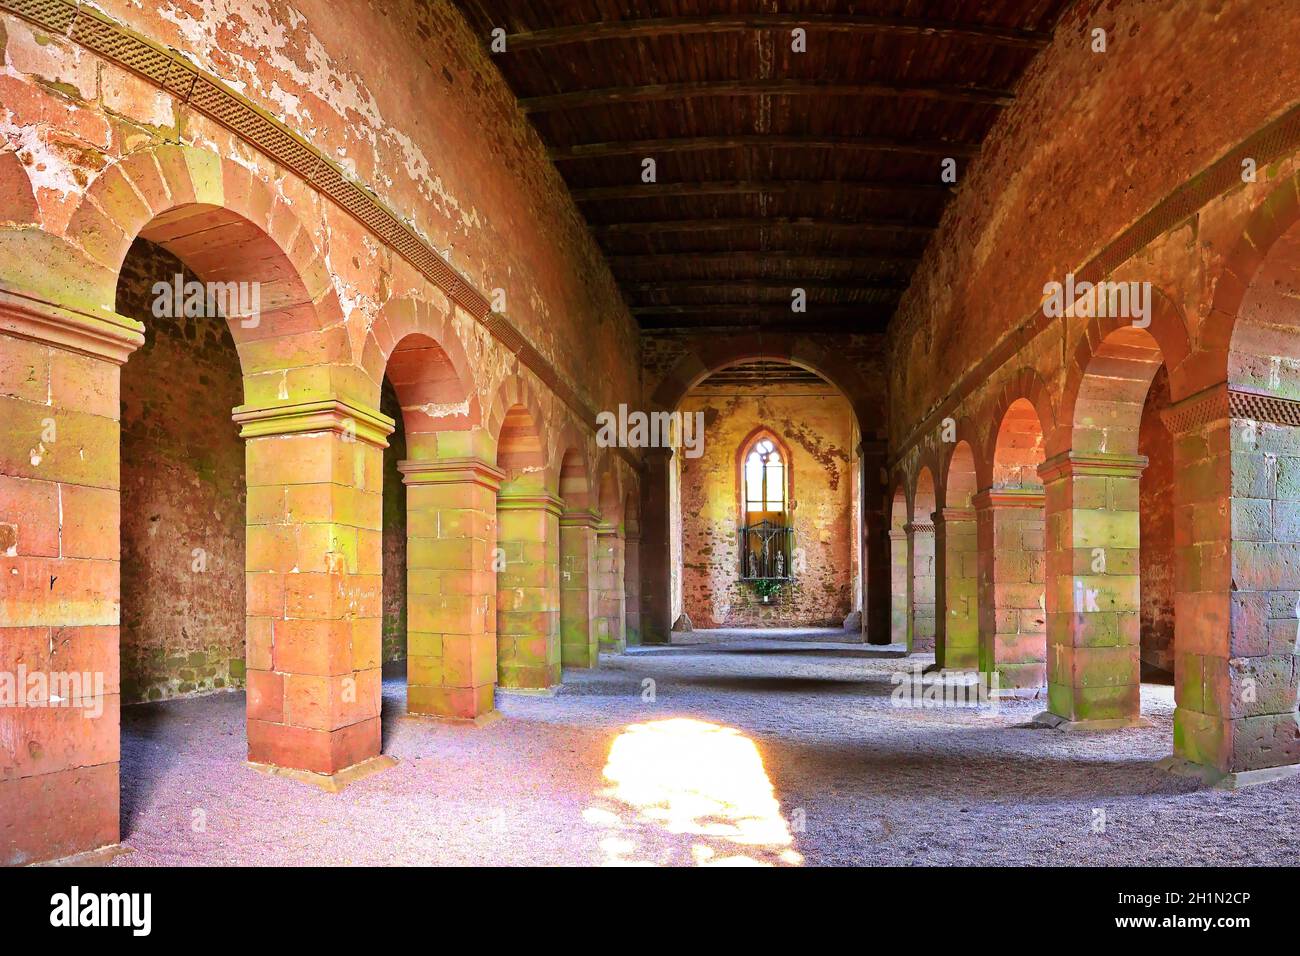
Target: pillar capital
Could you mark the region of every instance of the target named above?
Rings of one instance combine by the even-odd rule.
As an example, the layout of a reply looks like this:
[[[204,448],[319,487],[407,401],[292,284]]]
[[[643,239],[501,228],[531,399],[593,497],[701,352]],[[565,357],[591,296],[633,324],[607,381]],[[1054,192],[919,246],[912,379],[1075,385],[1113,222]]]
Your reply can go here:
[[[68,308],[17,292],[0,289],[0,332],[122,365],[144,341],[144,325],[140,322],[107,310],[92,312]]]
[[[398,462],[397,467],[403,475],[403,481],[405,485],[428,484],[476,484],[496,493],[505,477],[504,472],[483,460],[475,457],[459,457],[455,458],[416,461],[406,460]]]
[[[912,522],[904,525],[904,532],[913,535],[923,535],[928,534],[933,535],[935,531],[935,524],[931,522]]]
[[[596,526],[596,532],[598,537],[616,537],[620,538],[624,537],[616,523],[600,521]]]
[[[987,488],[972,496],[972,503],[975,512],[1004,508],[1042,508],[1046,496],[1042,488]]]
[[[1071,477],[1103,477],[1138,478],[1149,462],[1145,455],[1114,454],[1097,452],[1083,453],[1068,451],[1052,457],[1039,466],[1038,473],[1046,484]]]
[[[532,492],[498,496],[497,506],[499,511],[544,511],[557,516],[564,515],[563,501],[556,496],[543,492]]]
[[[589,528],[599,531],[600,514],[592,509],[564,510],[560,515],[560,527],[565,528]]]
[[[251,438],[317,432],[334,432],[349,439],[383,448],[387,447],[387,436],[394,431],[395,421],[379,411],[338,399],[327,399],[318,401],[264,406],[244,405],[235,409],[232,418],[240,427],[240,438]]]

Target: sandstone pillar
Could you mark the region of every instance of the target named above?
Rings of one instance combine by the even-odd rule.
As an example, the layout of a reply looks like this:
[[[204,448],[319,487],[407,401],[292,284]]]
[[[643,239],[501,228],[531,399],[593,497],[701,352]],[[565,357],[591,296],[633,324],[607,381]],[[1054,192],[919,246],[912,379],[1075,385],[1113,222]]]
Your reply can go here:
[[[497,651],[499,687],[510,689],[549,690],[561,683],[559,529],[562,501],[548,494],[537,492],[497,497],[498,547],[505,567],[497,573]]]
[[[497,675],[497,580],[493,568],[497,518],[497,493],[504,475],[478,457],[399,462],[407,494],[408,657],[407,661],[408,707],[409,713],[464,720],[481,720],[495,711],[494,691]]]
[[[642,479],[641,537],[639,557],[641,576],[640,610],[641,642],[649,644],[670,643],[672,628],[672,597],[670,517],[670,477],[672,450],[665,448],[647,448],[644,453],[645,469]]]
[[[890,643],[906,645],[910,651],[912,622],[911,605],[912,588],[909,571],[911,564],[911,536],[906,530],[892,529],[888,532],[890,563]]]
[[[1045,571],[1044,492],[1036,488],[987,489],[972,497],[976,518],[978,557],[978,666],[983,673],[996,677],[999,689],[1040,689],[1047,684],[1047,616],[1045,608]]]
[[[641,543],[639,534],[629,529],[624,539],[624,555],[625,647],[639,645],[641,641],[640,586],[640,547]]]
[[[382,450],[394,423],[381,413],[337,400],[304,403],[238,408],[234,416],[246,441],[248,499],[247,568],[247,672],[248,750],[250,762],[329,776],[380,755],[382,580],[381,570]]]
[[[915,522],[905,526],[905,532],[908,536],[909,576],[910,591],[908,605],[911,620],[908,631],[908,652],[929,652],[935,649],[935,525],[930,522]]]
[[[621,653],[626,647],[626,630],[625,565],[626,545],[624,537],[616,525],[603,523],[596,528],[598,590],[597,595],[598,634],[600,649],[611,653]]]
[[[1175,556],[1175,754],[1219,774],[1235,775],[1242,780],[1266,778],[1300,762],[1300,736],[1296,712],[1298,679],[1295,656],[1300,600],[1300,426],[1300,402],[1229,389],[1219,385],[1168,408],[1163,417],[1174,438]]]
[[[859,448],[860,462],[861,553],[862,625],[863,639],[873,644],[886,645],[894,639],[891,633],[892,600],[889,502],[885,502],[881,489],[880,473],[885,459],[885,443],[864,441]]]
[[[130,353],[144,341],[140,323],[112,313],[82,313],[8,292],[0,292],[0,669],[13,692],[0,699],[0,865],[17,865],[63,857],[116,843],[119,838],[119,628],[120,615],[119,372]]]
[[[591,668],[598,666],[599,643],[597,601],[598,591],[596,541],[599,516],[590,510],[563,512],[559,520],[560,560],[560,630],[561,662],[564,667]]]
[[[979,553],[975,511],[971,509],[947,508],[935,513],[936,649],[936,662],[940,668],[974,670],[979,666],[979,624],[978,565]]]
[[[1101,729],[1132,725],[1140,721],[1139,558],[1139,480],[1147,459],[1143,456],[1068,452],[1049,459],[1038,469],[1045,482],[1049,709],[1053,716],[1070,724]]]

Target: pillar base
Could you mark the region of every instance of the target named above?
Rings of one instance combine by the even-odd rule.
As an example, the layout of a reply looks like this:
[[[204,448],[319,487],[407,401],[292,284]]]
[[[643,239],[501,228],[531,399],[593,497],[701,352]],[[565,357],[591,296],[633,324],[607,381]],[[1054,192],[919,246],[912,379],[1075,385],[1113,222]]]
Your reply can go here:
[[[1031,722],[1033,726],[1067,732],[1094,732],[1154,726],[1148,718],[1141,717],[1088,720],[1070,720],[1048,711],[1044,711],[1035,716]]]
[[[33,867],[77,868],[86,867],[99,867],[106,866],[116,857],[135,853],[134,849],[121,843],[117,843],[96,849],[53,860],[29,864]]]
[[[1046,688],[1021,688],[1011,687],[1009,688],[1000,688],[996,690],[990,690],[990,697],[996,700],[1034,700],[1046,698],[1047,694]]]
[[[1173,775],[1186,778],[1198,778],[1216,789],[1231,790],[1288,779],[1300,775],[1300,763],[1253,770],[1225,773],[1214,768],[1199,764],[1178,756],[1172,755],[1158,761],[1155,767]]]
[[[351,784],[359,781],[394,766],[399,762],[397,757],[381,754],[362,761],[332,774],[327,774],[248,761],[246,766],[261,773],[284,777],[313,786],[330,793],[338,793]]]
[[[405,720],[426,721],[439,724],[466,725],[466,726],[485,727],[499,722],[505,716],[498,710],[494,709],[472,717],[449,715],[408,713],[399,719]]]
[[[546,688],[508,687],[498,686],[495,691],[499,694],[505,694],[511,696],[534,697],[555,697],[559,692],[561,685],[557,684]]]

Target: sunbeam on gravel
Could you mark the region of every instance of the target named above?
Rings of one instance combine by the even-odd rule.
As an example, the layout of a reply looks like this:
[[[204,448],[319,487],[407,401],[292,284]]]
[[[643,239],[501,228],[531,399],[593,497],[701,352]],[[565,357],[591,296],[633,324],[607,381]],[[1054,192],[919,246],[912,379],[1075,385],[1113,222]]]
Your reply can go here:
[[[754,742],[733,728],[697,720],[680,718],[630,725],[613,741],[603,775],[610,785],[583,814],[586,823],[609,831],[600,844],[607,865],[798,865],[803,862]]]

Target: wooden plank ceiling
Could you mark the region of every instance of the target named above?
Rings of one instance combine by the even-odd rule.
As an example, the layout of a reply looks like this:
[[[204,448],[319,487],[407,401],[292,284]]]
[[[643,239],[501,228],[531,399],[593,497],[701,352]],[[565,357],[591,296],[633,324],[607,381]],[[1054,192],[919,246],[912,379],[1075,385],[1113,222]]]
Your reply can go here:
[[[506,50],[492,56],[540,134],[602,248],[642,329],[883,332],[952,192],[939,175],[945,157],[957,159],[959,181],[1033,56],[1043,47],[1068,0],[783,0],[455,0],[490,50],[493,29],[504,29]],[[792,311],[792,289],[806,290],[806,312]],[[806,53],[791,49],[795,29],[806,31]],[[655,159],[655,182],[642,182],[645,158]]]

